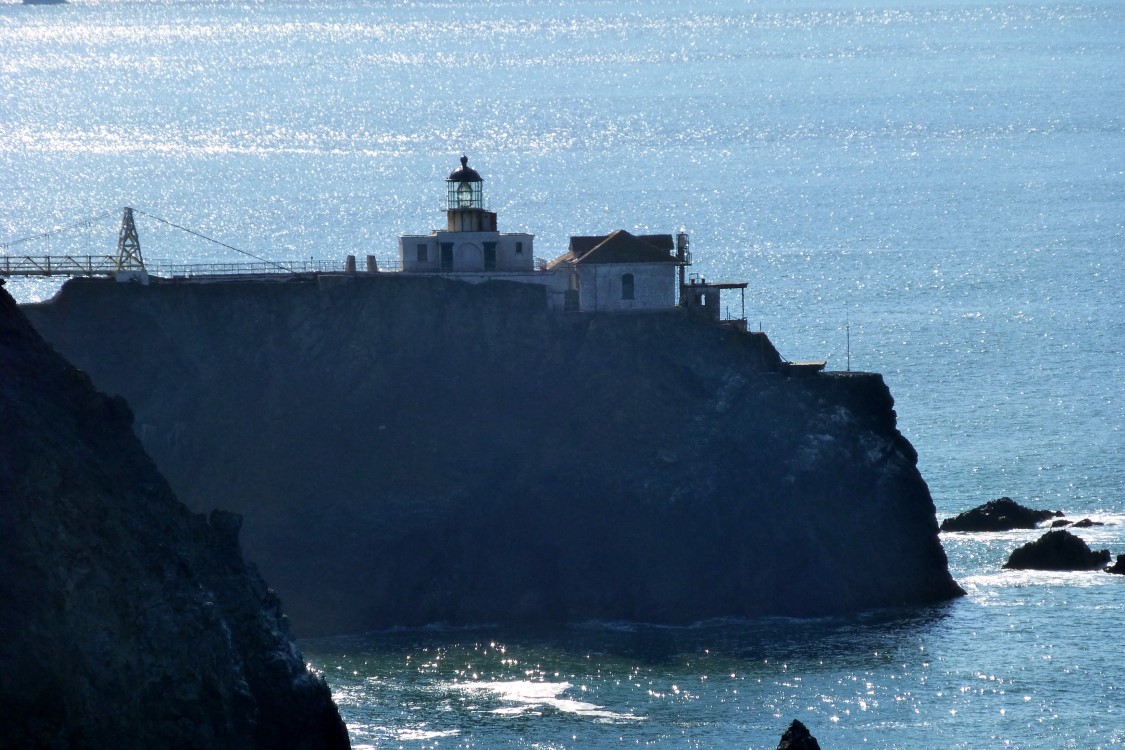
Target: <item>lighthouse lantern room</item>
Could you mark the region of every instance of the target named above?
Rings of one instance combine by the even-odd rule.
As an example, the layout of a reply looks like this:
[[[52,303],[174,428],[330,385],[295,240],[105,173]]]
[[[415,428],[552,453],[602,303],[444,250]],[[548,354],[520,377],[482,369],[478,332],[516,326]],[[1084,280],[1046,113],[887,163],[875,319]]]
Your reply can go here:
[[[477,171],[468,166],[468,156],[461,156],[461,166],[453,171],[446,180],[447,188],[447,230],[457,232],[496,231],[496,213],[485,210],[483,195],[483,179]]]
[[[448,206],[450,210],[466,208],[483,208],[483,180],[477,171],[468,167],[468,156],[461,156],[461,166],[453,171],[447,179],[448,197]]]

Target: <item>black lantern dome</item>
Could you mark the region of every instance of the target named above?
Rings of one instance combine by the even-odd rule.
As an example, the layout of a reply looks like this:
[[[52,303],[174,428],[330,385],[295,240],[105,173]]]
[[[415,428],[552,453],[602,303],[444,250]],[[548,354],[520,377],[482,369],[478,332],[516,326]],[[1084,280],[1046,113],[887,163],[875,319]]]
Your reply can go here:
[[[447,179],[447,206],[448,210],[461,209],[483,209],[483,180],[477,171],[468,166],[468,157],[463,155],[460,160],[461,166],[450,173]]]

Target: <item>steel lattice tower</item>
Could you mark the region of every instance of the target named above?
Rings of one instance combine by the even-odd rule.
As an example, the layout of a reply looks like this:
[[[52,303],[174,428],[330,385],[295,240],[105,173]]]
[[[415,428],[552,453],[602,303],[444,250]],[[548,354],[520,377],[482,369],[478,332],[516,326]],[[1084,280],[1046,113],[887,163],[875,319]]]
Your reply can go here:
[[[143,262],[138,234],[134,222],[132,207],[125,207],[119,234],[118,246],[116,258],[116,270],[121,271],[139,270],[144,271],[145,267]]]

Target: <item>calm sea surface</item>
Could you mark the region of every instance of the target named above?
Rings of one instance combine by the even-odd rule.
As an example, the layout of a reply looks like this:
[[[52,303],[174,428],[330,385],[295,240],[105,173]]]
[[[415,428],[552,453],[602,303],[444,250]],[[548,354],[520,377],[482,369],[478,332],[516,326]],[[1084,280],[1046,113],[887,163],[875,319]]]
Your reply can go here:
[[[468,153],[504,230],[533,232],[542,258],[563,253],[568,235],[627,231],[690,232],[696,272],[710,279],[749,280],[745,314],[791,359],[827,359],[830,367],[881,371],[896,397],[900,428],[915,445],[941,518],[1001,495],[1109,524],[1080,532],[1093,546],[1125,554],[1125,2],[943,0],[488,1],[478,3],[335,0],[234,2],[76,1],[53,7],[0,4],[0,254],[111,253],[121,206],[135,206],[146,260],[238,262],[246,256],[150,218],[159,217],[261,258],[340,261],[349,253],[394,260],[396,235],[439,227],[445,175]],[[791,718],[804,720],[825,748],[1101,748],[1125,746],[1125,578],[1107,575],[1000,572],[1009,552],[1039,532],[943,537],[953,570],[969,597],[939,608],[823,621],[710,622],[683,629],[600,622],[548,632],[431,629],[303,642],[306,657],[327,675],[359,748],[772,748]],[[58,283],[12,280],[7,288],[23,301],[49,297]]]

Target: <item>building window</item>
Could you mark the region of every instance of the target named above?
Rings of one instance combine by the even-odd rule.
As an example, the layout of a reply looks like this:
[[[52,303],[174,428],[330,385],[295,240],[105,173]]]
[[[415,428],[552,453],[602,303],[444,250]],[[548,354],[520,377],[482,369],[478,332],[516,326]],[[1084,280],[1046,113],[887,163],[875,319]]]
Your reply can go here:
[[[441,271],[453,271],[453,243],[440,243],[440,267]]]
[[[496,269],[497,262],[496,247],[496,242],[484,242],[483,247],[484,269],[487,271],[492,271]]]
[[[622,274],[621,281],[621,300],[632,300],[635,298],[634,279],[634,275],[630,273]]]
[[[425,244],[417,244],[417,263],[428,263],[428,246]]]
[[[518,255],[523,253],[523,242],[518,240],[515,244],[515,251]]]

